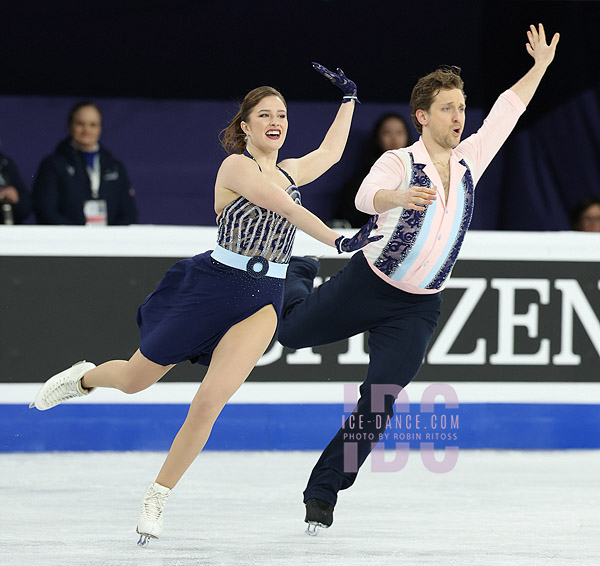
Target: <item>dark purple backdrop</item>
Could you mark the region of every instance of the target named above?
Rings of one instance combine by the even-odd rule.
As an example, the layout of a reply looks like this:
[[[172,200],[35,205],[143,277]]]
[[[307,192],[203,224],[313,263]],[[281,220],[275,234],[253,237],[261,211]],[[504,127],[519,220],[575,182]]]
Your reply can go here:
[[[478,188],[473,228],[535,230],[568,229],[568,210],[580,197],[600,193],[600,76],[597,72],[600,44],[596,39],[600,2],[571,0],[431,0],[425,3],[378,0],[299,0],[254,2],[246,0],[144,0],[89,2],[54,1],[6,2],[2,9],[0,105],[0,137],[3,151],[15,158],[29,184],[38,163],[64,134],[64,120],[70,104],[83,98],[96,98],[105,109],[105,145],[125,162],[137,190],[142,223],[212,224],[211,197],[215,173],[222,156],[215,137],[234,110],[233,100],[259,84],[273,84],[290,99],[291,131],[282,155],[299,155],[316,147],[335,111],[336,90],[311,70],[310,61],[316,60],[328,66],[341,66],[358,84],[361,101],[346,154],[340,164],[304,192],[307,205],[324,218],[331,217],[333,199],[344,178],[352,174],[361,142],[378,113],[396,108],[407,116],[407,104],[414,81],[440,64],[461,65],[468,95],[468,129],[476,128],[496,97],[525,73],[532,61],[524,49],[528,24],[543,22],[549,33],[562,32],[557,55],[533,101],[504,150],[486,172]]]
[[[237,109],[234,101],[180,101],[117,99],[100,99],[104,114],[104,132],[102,141],[126,166],[136,190],[141,224],[213,225],[214,221],[212,197],[216,171],[225,154],[218,143],[217,134]],[[569,229],[568,211],[576,201],[589,194],[600,194],[600,91],[587,91],[533,121],[524,118],[482,178],[477,188],[476,209],[472,225],[475,229],[551,230]],[[1,149],[16,161],[29,188],[39,162],[65,134],[65,116],[76,98],[0,97]],[[362,147],[377,116],[386,111],[397,111],[409,118],[408,105],[366,102],[358,106],[347,149],[342,160],[320,179],[303,189],[304,204],[325,220],[332,218],[336,196],[344,180],[352,174]],[[289,101],[290,130],[280,157],[299,156],[317,147],[338,108],[337,103]],[[481,124],[484,114],[481,109],[468,108],[466,136]]]
[[[98,100],[104,115],[102,142],[118,158],[124,162],[136,191],[141,224],[214,225],[213,189],[216,172],[225,154],[216,136],[238,109],[234,101],[173,101],[118,99]],[[66,135],[65,121],[68,110],[75,100],[70,98],[0,97],[0,123],[2,127],[2,149],[16,161],[27,185],[31,188],[33,176],[41,159],[53,149],[59,139]],[[346,177],[351,175],[361,149],[375,119],[383,112],[397,111],[410,120],[408,107],[403,105],[365,103],[358,106],[347,150],[341,162],[315,182],[303,188],[304,205],[326,220],[332,217],[336,195]],[[287,140],[280,154],[281,158],[300,156],[316,148],[325,134],[338,109],[338,102],[318,103],[289,101],[289,128]],[[468,118],[473,126],[482,121],[480,113],[474,109]],[[336,89],[332,88],[332,99],[337,97]]]

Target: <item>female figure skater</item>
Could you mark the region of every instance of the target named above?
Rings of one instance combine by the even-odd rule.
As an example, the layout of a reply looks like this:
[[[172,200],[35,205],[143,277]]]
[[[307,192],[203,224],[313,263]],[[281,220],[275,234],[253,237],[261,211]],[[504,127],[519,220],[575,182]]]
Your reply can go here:
[[[356,101],[356,86],[339,68],[336,74],[313,62],[314,68],[343,90],[343,103],[319,148],[303,157],[277,162],[278,152],[285,140],[288,128],[286,103],[282,95],[272,87],[259,87],[247,93],[234,120],[222,133],[222,144],[230,155],[220,165],[215,186],[215,211],[218,216],[218,235],[216,249],[179,262],[172,267],[138,310],[137,321],[140,328],[140,347],[128,361],[114,359],[97,366],[84,361],[54,376],[43,385],[30,407],[46,410],[68,399],[88,394],[98,387],[111,387],[130,394],[144,390],[159,380],[178,362],[189,360],[207,365],[208,370],[190,406],[186,420],[177,434],[155,482],[150,484],[143,497],[138,518],[139,545],[144,546],[162,534],[163,510],[171,491],[205,445],[213,425],[225,404],[245,380],[268,346],[276,330],[281,309],[284,282],[296,228],[342,252],[355,251],[377,238],[368,236],[376,222],[376,216],[351,238],[345,238],[328,227],[301,205],[297,188],[319,177],[340,159],[346,144]]]

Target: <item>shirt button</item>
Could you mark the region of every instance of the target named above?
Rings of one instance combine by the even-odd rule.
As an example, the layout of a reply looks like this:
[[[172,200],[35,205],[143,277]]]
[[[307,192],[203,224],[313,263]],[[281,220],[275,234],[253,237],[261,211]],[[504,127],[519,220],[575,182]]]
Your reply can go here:
[[[429,262],[427,261],[425,261],[424,264],[424,266],[427,266]]]
[[[446,210],[445,212],[446,216],[448,214],[448,210]]]
[[[441,235],[438,235],[438,239],[437,237],[438,241],[441,240]]]

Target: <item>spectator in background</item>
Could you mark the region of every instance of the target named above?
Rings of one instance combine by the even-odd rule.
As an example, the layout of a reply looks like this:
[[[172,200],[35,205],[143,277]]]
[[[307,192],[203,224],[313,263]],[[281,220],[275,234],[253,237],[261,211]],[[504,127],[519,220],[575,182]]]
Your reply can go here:
[[[18,169],[14,161],[4,154],[0,152],[0,203],[2,207],[2,215],[0,219],[0,224],[20,224],[24,222],[31,212],[31,197],[24,184],[21,179]]]
[[[340,227],[360,227],[368,221],[369,215],[358,211],[355,206],[354,200],[359,187],[375,162],[385,151],[406,147],[412,143],[408,122],[401,116],[393,111],[382,115],[378,118],[374,125],[357,169],[352,177],[345,182],[340,192],[335,223]],[[346,221],[350,225],[344,226],[342,220]]]
[[[596,232],[600,232],[600,199],[596,196],[588,196],[577,203],[573,208],[571,215],[571,229],[579,231]]]
[[[33,187],[33,198],[35,214],[39,224],[59,225],[64,224],[76,225],[93,224],[125,225],[137,222],[137,210],[134,198],[134,192],[123,164],[117,160],[100,144],[102,114],[98,106],[91,102],[80,102],[71,109],[68,116],[69,137],[59,143],[54,153],[43,160],[38,170]]]

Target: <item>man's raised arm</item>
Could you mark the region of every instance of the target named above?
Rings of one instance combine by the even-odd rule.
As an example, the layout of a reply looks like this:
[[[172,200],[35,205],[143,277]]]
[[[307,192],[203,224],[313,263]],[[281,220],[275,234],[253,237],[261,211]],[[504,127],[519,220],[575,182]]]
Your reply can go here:
[[[526,45],[527,52],[534,58],[534,65],[510,90],[517,94],[524,104],[528,105],[532,98],[546,70],[554,58],[556,47],[559,41],[560,35],[555,33],[549,46],[547,45],[545,31],[543,25],[539,24],[538,28],[532,25],[527,33],[528,41]]]

